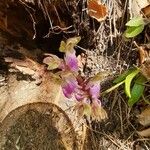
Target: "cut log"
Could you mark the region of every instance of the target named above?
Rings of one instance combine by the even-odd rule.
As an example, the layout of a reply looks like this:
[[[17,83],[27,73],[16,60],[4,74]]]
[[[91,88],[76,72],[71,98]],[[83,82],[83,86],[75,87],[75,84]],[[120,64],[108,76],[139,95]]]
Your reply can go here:
[[[53,74],[47,74],[44,78],[43,82],[39,85],[36,85],[35,82],[28,81],[22,80],[18,81],[16,75],[9,75],[8,77],[7,86],[2,86],[0,89],[0,119],[1,123],[0,138],[0,148],[2,149],[3,146],[7,146],[8,138],[9,133],[11,137],[11,132],[13,132],[13,128],[18,128],[14,125],[20,124],[18,131],[22,129],[23,123],[31,125],[33,120],[38,123],[40,118],[46,118],[46,115],[49,119],[49,126],[53,126],[59,132],[63,142],[65,148],[69,150],[73,149],[81,149],[84,140],[83,139],[84,134],[83,125],[83,120],[78,118],[77,118],[76,114],[73,110],[73,106],[75,105],[74,101],[68,100],[63,96],[60,86],[52,75]],[[39,139],[40,136],[46,136],[42,128],[39,127],[36,132],[40,132],[39,130],[41,129],[41,135],[34,133],[34,131],[30,131],[30,128],[27,128],[25,132],[32,132],[28,134],[35,134]],[[33,115],[27,113],[31,111],[37,112]],[[12,138],[15,138],[16,141],[18,139],[12,135]],[[41,117],[38,118],[36,117],[41,114]],[[17,135],[19,136],[26,136],[24,135]],[[52,138],[48,140],[53,140]],[[28,117],[25,116],[28,114],[28,116]],[[10,142],[14,142],[13,140]]]

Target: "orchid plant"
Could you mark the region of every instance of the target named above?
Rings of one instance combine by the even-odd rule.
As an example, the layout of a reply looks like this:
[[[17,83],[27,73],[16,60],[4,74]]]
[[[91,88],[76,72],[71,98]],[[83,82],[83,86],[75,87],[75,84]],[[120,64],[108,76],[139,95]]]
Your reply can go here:
[[[48,54],[48,56],[42,61],[48,66],[47,68],[48,70],[52,70],[56,69],[60,70],[55,74],[60,78],[61,82],[61,85],[63,93],[65,97],[71,99],[71,98],[75,100],[77,104],[76,107],[80,116],[85,116],[89,118],[92,118],[92,120],[97,120],[99,121],[106,118],[107,116],[106,112],[105,111],[102,107],[102,106],[101,102],[99,98],[100,88],[100,81],[102,76],[100,73],[91,78],[86,79],[86,78],[81,76],[79,73],[78,60],[76,54],[76,52],[74,48],[76,44],[80,41],[80,37],[75,37],[67,40],[66,42],[62,41],[60,45],[59,51],[64,53],[64,59],[59,59],[56,55]]]

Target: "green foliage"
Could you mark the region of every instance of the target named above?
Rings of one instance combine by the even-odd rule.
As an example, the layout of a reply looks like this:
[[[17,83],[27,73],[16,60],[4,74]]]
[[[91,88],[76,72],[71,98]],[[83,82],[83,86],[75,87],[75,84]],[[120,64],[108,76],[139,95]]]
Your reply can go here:
[[[126,71],[113,81],[113,83],[117,83],[116,84],[122,81],[131,73],[135,70],[137,69],[133,68],[131,69],[129,69]]]
[[[126,77],[125,82],[125,92],[126,94],[130,99],[131,95],[130,91],[131,83],[133,79],[139,72],[139,70],[138,69],[133,71]]]
[[[146,78],[144,76],[140,75],[136,80],[134,84],[131,92],[131,96],[128,101],[128,105],[131,106],[137,102],[138,102],[138,101],[143,94],[145,86],[144,85],[145,81],[146,83]]]
[[[133,27],[131,26],[137,27],[141,25],[144,25],[145,24],[143,18],[144,17],[139,16],[137,17],[135,17],[131,19],[131,20],[126,23],[126,27],[127,26]]]
[[[125,32],[125,37],[130,38],[134,37],[141,33],[144,29],[145,24],[146,24],[144,20],[141,16],[137,16],[139,17],[135,17],[131,19],[131,20],[126,23],[127,28]]]
[[[103,92],[100,94],[105,94],[110,92],[115,89],[124,84],[125,90],[125,94],[126,92],[127,97],[129,97],[128,101],[128,105],[131,106],[135,104],[135,103],[139,101],[139,100],[143,94],[145,87],[144,83],[148,80],[140,73],[140,69],[138,68],[133,68],[128,70],[122,74],[112,82],[116,84],[115,85]]]
[[[130,38],[134,37],[141,33],[144,29],[144,25],[139,25],[141,26],[135,26],[127,27],[126,31],[125,32],[125,37]]]
[[[125,80],[122,81],[116,84],[110,88],[105,91],[101,93],[101,95],[106,94],[114,90],[123,84],[124,84]]]

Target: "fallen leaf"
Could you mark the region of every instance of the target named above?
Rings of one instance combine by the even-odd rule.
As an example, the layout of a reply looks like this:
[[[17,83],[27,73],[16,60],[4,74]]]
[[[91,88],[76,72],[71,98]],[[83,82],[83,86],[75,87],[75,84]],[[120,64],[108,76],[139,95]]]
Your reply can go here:
[[[24,74],[33,75],[35,74],[35,70],[34,72],[32,69],[25,67],[16,66],[15,68]]]
[[[141,136],[146,137],[150,137],[150,128],[146,129],[144,129],[144,130],[136,132]]]
[[[140,123],[141,124],[144,126],[149,126],[150,124],[150,106],[148,107],[143,111],[142,112],[139,116],[138,114],[138,120]]]
[[[146,49],[142,46],[141,46],[137,49],[139,49],[140,60],[140,64],[143,64],[148,57],[149,57],[148,54],[147,50],[144,50]]]
[[[106,19],[107,13],[107,7],[98,0],[88,0],[87,3],[87,8],[89,16],[95,19],[99,22]]]
[[[149,6],[149,0],[133,0],[129,1],[129,6],[128,10],[129,8],[131,18],[135,17],[139,15],[141,15],[141,13],[140,13],[142,8],[145,8],[148,4]]]
[[[149,80],[150,78],[150,54],[148,50],[149,49],[147,49],[144,47],[140,46],[139,48],[140,60],[141,65],[140,68],[142,74]]]
[[[149,80],[150,80],[150,58],[149,58],[140,66],[140,70],[143,75]]]
[[[149,17],[150,17],[150,3],[149,5],[141,9],[142,14],[144,14],[144,16]]]
[[[18,71],[24,74],[31,75],[33,79],[35,79],[37,83],[37,84],[41,83],[41,79],[45,71],[44,69],[44,65],[39,64],[39,63],[34,61],[34,60],[27,58],[26,58],[23,60],[17,59],[10,57],[5,57],[5,62],[6,62],[10,63],[10,67],[11,69],[15,69],[15,71]]]

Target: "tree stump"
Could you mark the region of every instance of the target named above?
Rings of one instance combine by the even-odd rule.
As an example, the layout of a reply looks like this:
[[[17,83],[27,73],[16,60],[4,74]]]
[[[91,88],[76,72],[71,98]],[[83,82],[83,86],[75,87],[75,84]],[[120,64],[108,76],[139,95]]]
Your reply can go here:
[[[84,132],[83,127],[83,120],[78,118],[73,110],[73,107],[75,104],[73,100],[68,100],[64,97],[59,84],[55,80],[52,75],[53,74],[48,74],[44,77],[44,81],[40,85],[36,85],[35,82],[31,81],[22,80],[18,81],[17,79],[17,75],[10,74],[8,77],[7,85],[1,86],[0,89],[0,119],[1,123],[0,138],[0,145],[1,149],[13,149],[18,146],[22,149],[30,149],[31,147],[35,149],[41,149],[39,150],[46,149],[55,149],[53,148],[59,149],[58,146],[63,146],[60,149],[81,149],[83,141]],[[49,142],[51,143],[56,142],[56,146],[54,143],[50,148]],[[48,130],[51,129],[51,131]]]

